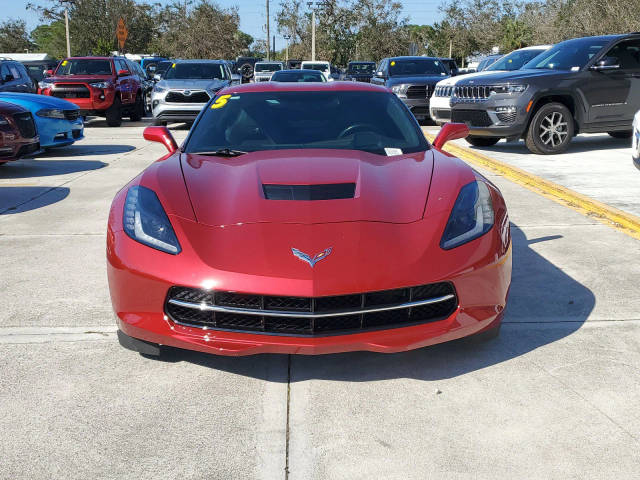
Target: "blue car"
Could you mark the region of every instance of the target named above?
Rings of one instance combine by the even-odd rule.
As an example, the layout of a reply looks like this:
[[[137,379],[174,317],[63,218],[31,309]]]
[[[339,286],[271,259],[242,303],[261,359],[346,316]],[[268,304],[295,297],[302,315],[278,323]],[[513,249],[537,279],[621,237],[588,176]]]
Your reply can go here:
[[[50,148],[70,145],[84,137],[84,127],[83,120],[79,114],[79,107],[73,103],[54,97],[35,94],[1,92],[0,100],[21,106],[32,113],[40,139],[40,145],[44,148]]]

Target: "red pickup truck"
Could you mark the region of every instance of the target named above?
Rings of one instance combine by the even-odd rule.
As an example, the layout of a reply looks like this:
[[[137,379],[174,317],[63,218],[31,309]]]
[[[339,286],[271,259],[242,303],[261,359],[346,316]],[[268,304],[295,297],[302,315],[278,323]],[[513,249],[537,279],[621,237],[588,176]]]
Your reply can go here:
[[[122,117],[127,116],[133,121],[139,121],[144,115],[144,105],[142,81],[125,57],[73,57],[65,59],[59,63],[55,71],[49,72],[50,76],[42,81],[39,93],[64,99],[80,106],[80,115],[96,115],[106,117],[107,125],[115,127],[121,125]]]

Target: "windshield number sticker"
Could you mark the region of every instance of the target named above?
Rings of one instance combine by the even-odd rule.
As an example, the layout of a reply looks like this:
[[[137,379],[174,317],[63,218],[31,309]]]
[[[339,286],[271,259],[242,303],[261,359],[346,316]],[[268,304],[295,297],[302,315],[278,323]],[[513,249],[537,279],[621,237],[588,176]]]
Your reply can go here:
[[[391,66],[395,66],[396,62],[394,61],[393,60],[390,64]]]
[[[173,63],[171,68],[176,68],[176,63]]]
[[[216,109],[224,107],[227,103],[228,99],[232,96],[228,94],[227,95],[223,95],[216,99],[216,101],[212,104],[211,109]]]
[[[65,59],[62,63],[62,66],[66,66],[68,63],[67,59],[66,61]]]

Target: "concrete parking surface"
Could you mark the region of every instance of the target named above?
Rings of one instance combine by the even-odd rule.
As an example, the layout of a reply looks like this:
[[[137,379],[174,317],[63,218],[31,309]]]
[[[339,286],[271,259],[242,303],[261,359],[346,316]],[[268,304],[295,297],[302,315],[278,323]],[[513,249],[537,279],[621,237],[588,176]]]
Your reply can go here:
[[[510,212],[514,245],[513,283],[505,323],[499,340],[478,345],[464,341],[398,354],[354,353],[314,357],[275,355],[230,358],[176,351],[161,360],[148,359],[117,345],[105,272],[105,229],[109,204],[116,191],[165,150],[142,139],[143,124],[124,123],[122,128],[110,129],[97,122],[86,128],[86,140],[44,156],[0,167],[0,299],[0,478],[161,478],[418,479],[433,478],[622,479],[640,477],[640,300],[636,289],[640,271],[640,241],[490,173],[483,172],[503,190]],[[572,152],[573,160],[527,155],[502,144],[482,152],[535,173],[540,163],[555,171],[553,180],[574,179],[580,157],[600,179],[604,170],[594,170],[604,161],[618,165],[617,148]],[[604,183],[599,199],[609,198],[619,208],[634,200],[614,182],[609,191]],[[188,131],[180,129],[173,132],[181,140]]]

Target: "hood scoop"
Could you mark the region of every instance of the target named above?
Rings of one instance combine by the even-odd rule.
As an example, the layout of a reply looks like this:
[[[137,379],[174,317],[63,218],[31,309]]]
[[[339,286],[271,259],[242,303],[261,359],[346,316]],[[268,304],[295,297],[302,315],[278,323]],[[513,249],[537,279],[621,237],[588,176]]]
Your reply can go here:
[[[285,200],[308,201],[323,200],[350,199],[354,198],[356,185],[355,183],[337,183],[333,184],[292,185],[272,184],[262,184],[265,199],[269,200]]]

